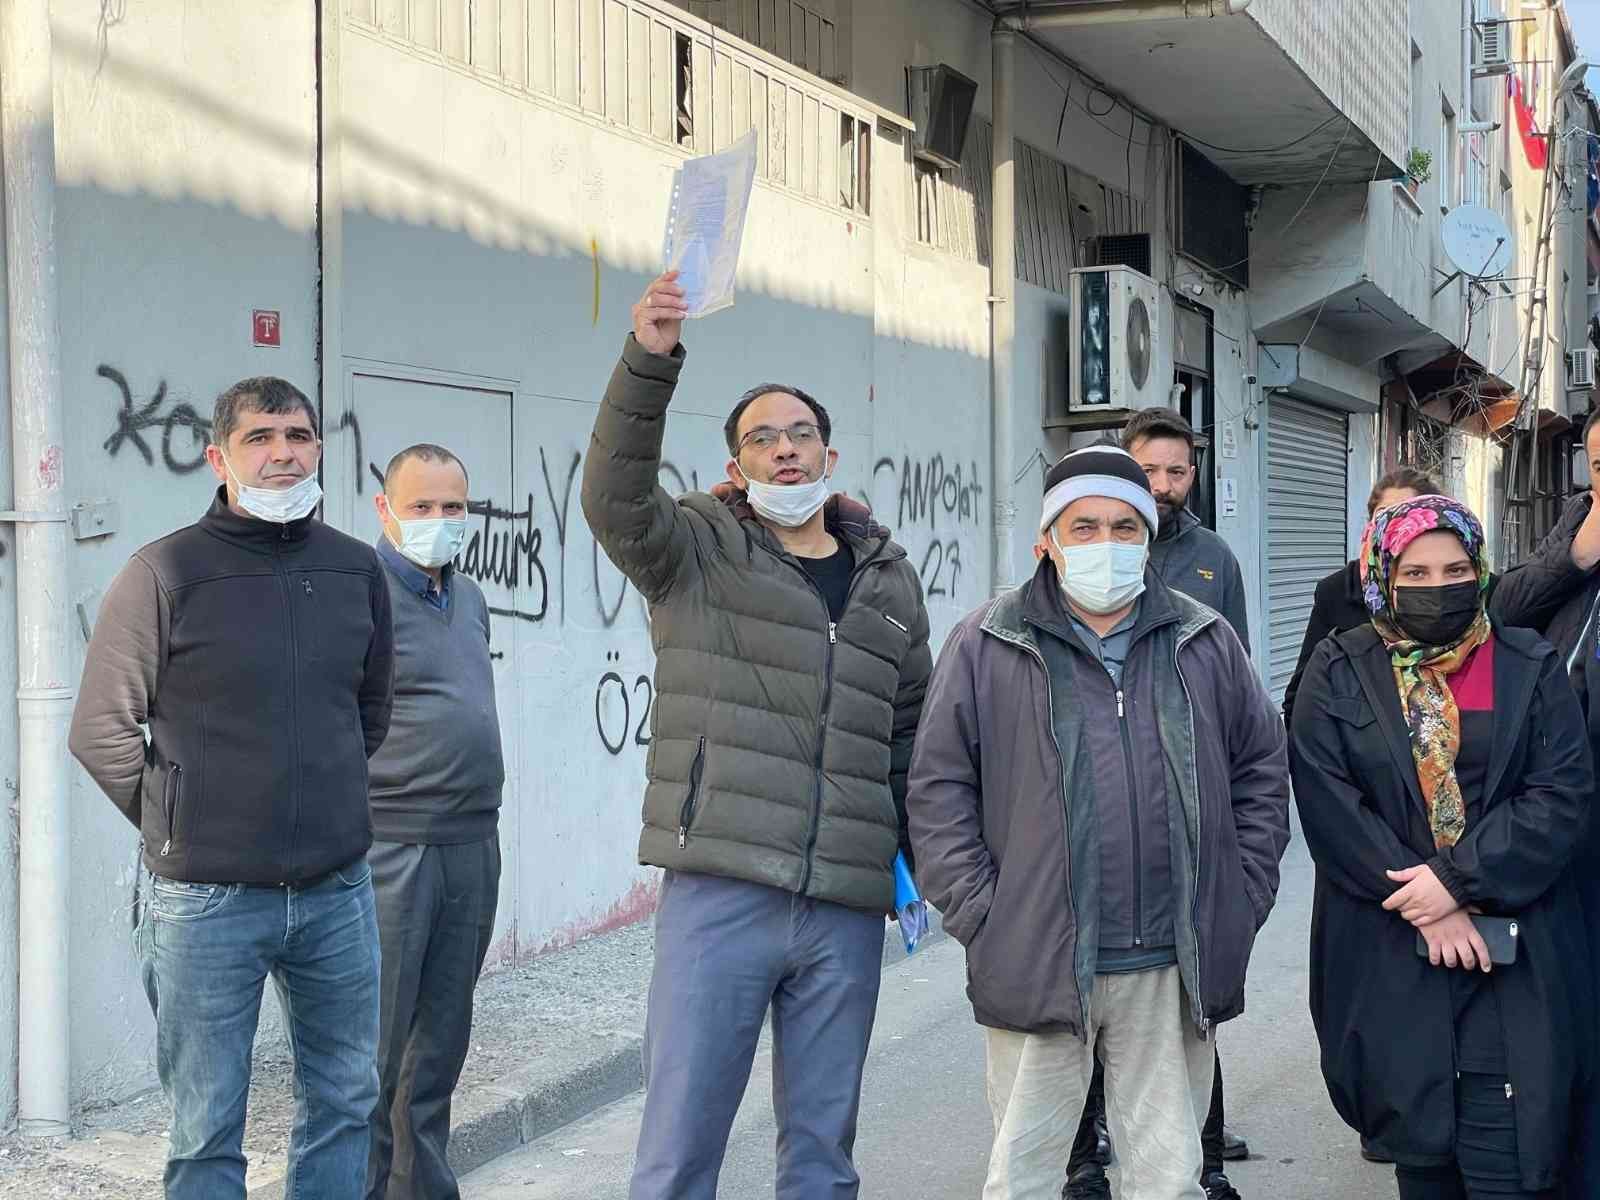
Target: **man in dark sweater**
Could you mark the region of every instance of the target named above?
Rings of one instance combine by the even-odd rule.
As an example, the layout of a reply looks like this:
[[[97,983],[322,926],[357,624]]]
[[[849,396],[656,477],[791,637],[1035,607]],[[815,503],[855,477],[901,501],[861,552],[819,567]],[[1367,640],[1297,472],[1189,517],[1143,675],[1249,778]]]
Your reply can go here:
[[[71,728],[71,752],[141,834],[148,886],[141,888],[136,934],[145,990],[156,1019],[156,1066],[173,1111],[165,1185],[167,1200],[242,1200],[246,1193],[242,1146],[252,1047],[265,978],[273,977],[294,1047],[297,1111],[287,1167],[297,1195],[347,1199],[360,1195],[368,1156],[369,1118],[377,1095],[378,939],[369,867],[368,758],[384,740],[391,719],[392,639],[389,591],[372,548],[327,527],[313,515],[319,499],[317,415],[307,396],[282,379],[243,379],[217,399],[207,459],[222,486],[202,519],[139,550],[113,582],[99,609]]]
[[[460,1194],[447,1158],[452,1095],[469,1046],[474,988],[493,934],[501,865],[497,828],[504,771],[491,661],[489,612],[479,587],[451,566],[465,536],[468,489],[467,469],[453,453],[438,445],[418,444],[401,451],[390,461],[376,506],[382,530],[376,545],[392,600],[396,653],[394,707],[389,738],[371,763],[371,803],[375,842],[370,850],[382,952],[379,1102],[373,1111],[368,1200],[452,1200]]]

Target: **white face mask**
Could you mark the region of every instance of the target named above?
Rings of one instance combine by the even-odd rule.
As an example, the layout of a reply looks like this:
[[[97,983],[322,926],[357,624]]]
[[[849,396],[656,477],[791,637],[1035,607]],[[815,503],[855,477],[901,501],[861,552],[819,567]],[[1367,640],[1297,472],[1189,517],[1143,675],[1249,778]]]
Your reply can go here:
[[[752,507],[758,514],[775,523],[786,527],[795,528],[805,525],[825,503],[830,494],[829,479],[824,475],[808,483],[785,485],[763,484],[746,476],[745,488]]]
[[[301,519],[314,511],[322,496],[322,490],[316,478],[315,468],[303,479],[286,489],[278,490],[246,486],[241,483],[224,455],[225,469],[235,485],[238,505],[252,516],[265,521],[282,524]]]
[[[438,568],[452,561],[460,551],[466,536],[467,518],[437,518],[402,521],[395,517],[403,536],[395,546],[404,557],[424,568]]]
[[[1052,530],[1051,539],[1063,559],[1066,568],[1061,574],[1060,585],[1067,598],[1081,610],[1098,615],[1115,612],[1127,607],[1145,591],[1145,571],[1148,555],[1148,541],[1136,544],[1105,542],[1067,548],[1062,546]]]

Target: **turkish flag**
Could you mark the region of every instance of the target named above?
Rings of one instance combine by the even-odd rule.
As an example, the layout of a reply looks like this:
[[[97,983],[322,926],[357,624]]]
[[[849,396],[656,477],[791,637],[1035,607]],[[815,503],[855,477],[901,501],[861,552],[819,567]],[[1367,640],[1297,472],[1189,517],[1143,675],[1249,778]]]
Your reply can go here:
[[[1514,73],[1507,76],[1510,99],[1515,113],[1518,130],[1529,165],[1536,170],[1544,170],[1548,162],[1548,141],[1537,129],[1535,115],[1530,104],[1525,103],[1519,78]]]

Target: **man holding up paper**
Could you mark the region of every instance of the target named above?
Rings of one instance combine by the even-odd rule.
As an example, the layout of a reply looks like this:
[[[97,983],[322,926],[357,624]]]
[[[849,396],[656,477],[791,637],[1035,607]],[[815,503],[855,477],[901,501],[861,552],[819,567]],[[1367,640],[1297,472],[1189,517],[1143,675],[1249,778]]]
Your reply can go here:
[[[908,811],[923,892],[967,951],[969,996],[987,1038],[989,1095],[996,1131],[984,1200],[1055,1197],[1100,1051],[1112,1137],[1121,1158],[1122,1200],[1204,1200],[1200,1127],[1211,1100],[1214,1026],[1241,1013],[1249,951],[1275,900],[1279,860],[1288,842],[1288,775],[1283,727],[1236,634],[1216,612],[1167,586],[1148,562],[1159,511],[1143,468],[1120,447],[1095,446],[1066,455],[1048,474],[1039,527],[1040,561],[1034,577],[971,613],[948,638],[931,682],[910,775]]]
[[[798,387],[759,385],[739,399],[725,425],[728,485],[673,500],[658,483],[666,413],[686,357],[679,337],[687,304],[673,271],[648,287],[601,405],[583,472],[582,511],[601,546],[650,603],[657,691],[639,861],[664,868],[646,1034],[646,1099],[631,1200],[713,1200],[730,1128],[749,1077],[764,1017],[772,1012],[774,1093],[778,1128],[776,1200],[854,1200],[860,1186],[852,1161],[861,1077],[876,1005],[886,915],[895,902],[894,858],[906,844],[905,777],[929,673],[928,622],[917,572],[866,507],[828,489],[836,458],[827,410]]]

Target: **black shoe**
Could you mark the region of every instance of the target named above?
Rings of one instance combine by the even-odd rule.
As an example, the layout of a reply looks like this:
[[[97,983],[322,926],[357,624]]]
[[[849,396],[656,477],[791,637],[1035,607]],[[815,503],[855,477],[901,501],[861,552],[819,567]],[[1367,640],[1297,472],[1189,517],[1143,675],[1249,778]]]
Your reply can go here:
[[[1394,1160],[1364,1136],[1361,1141],[1361,1157],[1366,1161],[1379,1164],[1391,1164]]]
[[[1215,1171],[1202,1176],[1201,1183],[1208,1200],[1242,1200],[1239,1194],[1223,1171]]]
[[[1070,1174],[1062,1193],[1064,1200],[1111,1200],[1112,1196],[1108,1179],[1103,1168],[1097,1162],[1090,1162],[1081,1166]]]
[[[1246,1140],[1224,1126],[1222,1136],[1222,1157],[1224,1161],[1243,1161],[1249,1158],[1249,1148]]]
[[[1094,1153],[1094,1160],[1102,1167],[1110,1166],[1112,1159],[1112,1148],[1108,1130],[1106,1114],[1102,1111],[1096,1118],[1094,1122],[1094,1127],[1096,1138],[1096,1145]]]

